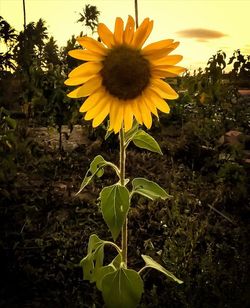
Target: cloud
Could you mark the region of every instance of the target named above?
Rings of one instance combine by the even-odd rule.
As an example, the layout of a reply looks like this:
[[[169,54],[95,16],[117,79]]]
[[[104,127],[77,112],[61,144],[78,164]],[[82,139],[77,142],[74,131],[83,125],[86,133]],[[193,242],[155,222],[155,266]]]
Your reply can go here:
[[[195,28],[191,29],[187,29],[176,32],[179,36],[187,38],[195,38],[197,41],[202,42],[206,42],[211,39],[216,39],[221,38],[227,36],[227,34],[223,33],[222,32],[208,29],[200,28]]]

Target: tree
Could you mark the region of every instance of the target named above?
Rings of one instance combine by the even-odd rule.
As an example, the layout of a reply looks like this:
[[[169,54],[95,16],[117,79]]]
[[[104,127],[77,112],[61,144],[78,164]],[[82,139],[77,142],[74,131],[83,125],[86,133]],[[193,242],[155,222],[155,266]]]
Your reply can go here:
[[[43,61],[44,61],[46,66],[48,66],[50,64],[56,65],[60,64],[59,53],[58,47],[56,43],[56,42],[53,37],[50,37],[49,41],[45,44],[43,52]]]
[[[235,51],[234,51],[233,55],[229,60],[228,64],[232,64],[233,66],[233,68],[231,72],[230,73],[230,77],[234,79],[237,79],[237,77],[246,84],[247,87],[249,87],[250,75],[250,55],[245,56],[240,53],[242,52],[238,49]]]
[[[42,55],[45,44],[45,41],[48,37],[46,24],[45,26],[45,20],[39,19],[37,23],[32,22],[28,24],[24,30],[20,32],[17,38],[17,44],[14,50],[15,55],[15,59],[18,65],[18,69],[28,74],[29,74],[29,70],[32,65],[38,66],[42,66]]]
[[[96,6],[93,6],[88,4],[84,6],[83,13],[84,14],[80,13],[79,12],[80,18],[76,21],[82,23],[87,27],[91,29],[92,33],[93,34],[96,27],[97,27],[98,23],[98,18],[100,14],[100,12],[98,11]]]
[[[13,47],[16,41],[17,36],[16,33],[15,29],[12,28],[8,22],[4,20],[2,16],[0,16],[0,43],[3,43],[7,49],[6,52],[0,52],[0,71],[13,70],[15,69],[15,65],[13,61]]]

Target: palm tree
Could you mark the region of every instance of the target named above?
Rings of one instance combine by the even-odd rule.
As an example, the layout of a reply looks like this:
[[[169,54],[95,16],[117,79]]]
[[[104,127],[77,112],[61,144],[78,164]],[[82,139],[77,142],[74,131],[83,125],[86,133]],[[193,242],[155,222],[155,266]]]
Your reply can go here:
[[[48,38],[47,29],[45,25],[45,21],[41,19],[36,23],[32,22],[27,25],[24,31],[20,32],[17,38],[17,44],[14,49],[16,61],[20,69],[28,73],[29,69],[32,65],[41,66],[42,62],[42,55],[45,44],[45,40]]]
[[[95,29],[97,26],[98,22],[98,18],[100,14],[100,12],[98,11],[96,6],[92,6],[88,4],[87,4],[83,10],[83,15],[82,13],[78,13],[80,14],[80,18],[76,21],[83,23],[85,26],[90,28],[93,34]]]
[[[58,54],[59,53],[57,44],[53,37],[50,37],[49,41],[45,44],[43,52],[43,59],[47,67],[50,64],[56,65],[60,64],[60,62]]]
[[[7,50],[6,52],[0,52],[0,71],[10,70],[14,70],[15,66],[13,62],[13,47],[16,41],[17,36],[14,29],[10,26],[11,25],[0,16],[0,43],[4,43],[5,46]]]

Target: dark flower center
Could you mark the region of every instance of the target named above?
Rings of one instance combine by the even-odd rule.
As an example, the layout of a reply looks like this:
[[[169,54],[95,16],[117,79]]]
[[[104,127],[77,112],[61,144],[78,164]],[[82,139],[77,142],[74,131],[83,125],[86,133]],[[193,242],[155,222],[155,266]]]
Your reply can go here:
[[[128,47],[123,45],[121,45],[110,50],[107,56],[103,62],[103,69],[101,70],[101,74],[103,79],[102,84],[110,94],[118,98],[123,100],[132,99],[140,95],[147,86],[149,82],[150,78],[150,65],[148,61],[141,55],[139,51]]]

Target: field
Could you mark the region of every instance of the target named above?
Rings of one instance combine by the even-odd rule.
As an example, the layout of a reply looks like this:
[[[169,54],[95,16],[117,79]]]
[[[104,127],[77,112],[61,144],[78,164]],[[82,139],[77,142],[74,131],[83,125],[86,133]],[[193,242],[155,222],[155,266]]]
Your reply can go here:
[[[249,57],[243,56],[238,49],[229,62],[235,64],[232,71],[225,75],[224,70],[228,62],[225,54],[221,50],[209,59],[206,69],[192,73],[188,72],[179,77],[167,80],[179,94],[179,98],[169,102],[171,112],[167,114],[160,113],[159,121],[154,117],[151,130],[146,130],[160,145],[163,155],[147,151],[130,144],[127,150],[126,167],[126,178],[144,177],[159,184],[172,197],[165,200],[149,200],[142,196],[134,197],[128,216],[128,266],[136,270],[143,266],[141,254],[150,256],[185,283],[179,285],[153,269],[143,270],[144,292],[139,307],[176,307],[205,308],[215,307],[246,308],[250,305],[249,254],[250,214],[249,199],[250,142]],[[69,99],[66,95],[67,89],[64,82],[69,71],[78,64],[67,55],[68,50],[76,47],[76,39],[72,37],[67,46],[59,50],[53,39],[47,40],[45,27],[38,38],[21,47],[23,32],[6,40],[10,53],[3,54],[0,64],[0,256],[0,287],[0,307],[54,307],[103,307],[102,295],[94,285],[85,280],[79,263],[86,254],[89,236],[95,232],[102,240],[113,240],[103,219],[100,207],[99,193],[103,187],[114,183],[115,175],[111,168],[106,168],[102,177],[96,177],[80,194],[76,195],[92,160],[98,155],[117,164],[119,160],[119,148],[118,135],[112,134],[106,139],[107,121],[94,130],[90,122],[84,121],[78,110],[83,101]],[[40,22],[26,27],[30,32],[43,29],[44,22]],[[113,250],[105,248],[105,262],[115,258]]]

